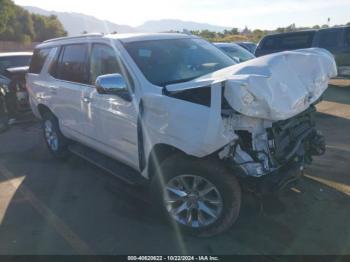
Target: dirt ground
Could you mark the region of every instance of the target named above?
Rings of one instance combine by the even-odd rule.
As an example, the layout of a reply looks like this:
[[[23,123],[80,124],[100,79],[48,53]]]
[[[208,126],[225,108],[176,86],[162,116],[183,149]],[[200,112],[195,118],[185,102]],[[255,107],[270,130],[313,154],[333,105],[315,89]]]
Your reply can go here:
[[[39,123],[31,121],[14,126],[7,132],[0,135],[0,254],[203,254],[350,254],[350,88],[342,87],[331,87],[327,92],[325,101],[318,105],[320,112],[317,116],[317,121],[327,140],[327,152],[324,156],[316,158],[314,163],[307,168],[306,175],[297,186],[285,191],[278,196],[267,198],[260,202],[246,195],[240,217],[235,226],[226,233],[217,237],[202,239],[182,235],[175,229],[167,225],[153,213],[146,192],[141,188],[128,186],[81,159],[73,157],[64,162],[52,159],[44,145]],[[119,172],[130,172],[122,164]]]

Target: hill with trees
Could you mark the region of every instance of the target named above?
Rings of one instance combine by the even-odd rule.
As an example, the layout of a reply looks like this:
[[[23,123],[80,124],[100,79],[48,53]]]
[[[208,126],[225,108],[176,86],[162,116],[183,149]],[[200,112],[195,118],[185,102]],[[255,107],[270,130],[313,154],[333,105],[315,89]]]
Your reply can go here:
[[[245,41],[249,41],[257,43],[265,36],[270,34],[292,32],[304,30],[329,28],[330,27],[326,24],[320,26],[316,25],[311,27],[297,27],[294,23],[286,27],[280,27],[274,30],[261,30],[259,29],[251,30],[246,27],[245,29],[241,30],[237,28],[233,28],[230,30],[225,30],[222,32],[217,32],[206,30],[189,31],[189,33],[202,37],[212,42],[230,42]],[[345,25],[349,26],[350,22]],[[334,26],[339,26],[338,24]]]
[[[36,42],[41,42],[45,40],[57,37],[66,36],[67,33],[60,22],[56,16],[45,16],[36,14],[32,14],[23,8],[14,4],[13,0],[0,0],[0,40],[7,41],[13,41],[25,43]]]

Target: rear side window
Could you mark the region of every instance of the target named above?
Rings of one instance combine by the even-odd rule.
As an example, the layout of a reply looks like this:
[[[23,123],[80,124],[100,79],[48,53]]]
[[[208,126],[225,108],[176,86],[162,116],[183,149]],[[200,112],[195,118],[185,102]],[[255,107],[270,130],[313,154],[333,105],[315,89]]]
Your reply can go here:
[[[336,30],[326,30],[324,31],[320,31],[319,34],[319,47],[325,48],[329,48],[338,46],[339,40],[339,33],[342,31]]]
[[[350,28],[347,28],[345,31],[345,45],[350,46]]]
[[[88,46],[85,44],[76,44],[72,45],[67,45],[62,47],[58,60],[57,64],[55,67],[55,71],[53,75],[57,78],[62,80],[79,83],[88,84],[89,80],[88,65]]]
[[[263,41],[262,46],[261,48],[265,50],[272,50],[279,49],[279,43],[280,39],[279,36],[269,36],[271,37],[266,37]]]
[[[49,54],[51,50],[51,48],[46,48],[42,49],[36,49],[34,52],[31,62],[29,70],[29,73],[37,74],[41,74],[40,73]]]
[[[304,48],[308,48],[312,46],[313,39],[314,35],[314,32],[300,32],[302,33],[297,33],[285,35],[281,37],[280,49],[287,50],[299,49]]]

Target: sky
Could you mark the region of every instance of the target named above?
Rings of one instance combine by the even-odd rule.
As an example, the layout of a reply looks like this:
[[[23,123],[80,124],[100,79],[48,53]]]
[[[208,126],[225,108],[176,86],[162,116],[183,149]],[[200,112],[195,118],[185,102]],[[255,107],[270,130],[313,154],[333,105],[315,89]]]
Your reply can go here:
[[[57,11],[76,12],[94,16],[101,19],[105,19],[118,24],[124,24],[132,26],[137,26],[149,20],[170,19],[178,19],[197,22],[206,23],[228,27],[234,27],[243,28],[246,26],[252,29],[274,29],[278,27],[287,26],[294,23],[298,26],[307,26],[327,24],[328,17],[331,19],[330,25],[343,24],[350,22],[350,0],[170,0],[100,0],[96,1],[82,0],[59,0],[55,1],[41,0],[14,0],[15,4],[35,6],[44,9]]]

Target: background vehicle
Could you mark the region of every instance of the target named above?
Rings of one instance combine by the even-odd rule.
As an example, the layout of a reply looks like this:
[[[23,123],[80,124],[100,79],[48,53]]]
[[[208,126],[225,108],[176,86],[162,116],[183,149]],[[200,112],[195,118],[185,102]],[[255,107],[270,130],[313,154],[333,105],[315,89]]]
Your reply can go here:
[[[238,63],[247,61],[254,58],[256,57],[251,53],[237,44],[233,43],[212,43],[233,59]]]
[[[255,53],[257,57],[268,54],[287,50],[304,49],[302,48],[318,47],[326,49],[334,55],[337,64],[339,77],[343,77],[350,78],[350,27],[336,27],[317,30],[310,30],[278,34],[269,35],[263,38],[260,42]]]
[[[7,128],[9,118],[15,118],[18,113],[25,109],[29,109],[28,98],[27,92],[25,86],[25,75],[27,71],[32,57],[32,53],[28,52],[19,52],[17,53],[0,53],[0,130],[3,129],[3,130]]]
[[[66,157],[69,151],[81,156],[133,185],[150,181],[151,191],[158,210],[163,212],[182,229],[201,236],[209,236],[220,233],[232,226],[239,214],[241,202],[241,182],[249,179],[252,190],[262,191],[275,189],[297,179],[305,163],[311,163],[312,156],[323,154],[325,146],[323,138],[316,130],[312,115],[315,110],[314,105],[327,87],[328,82],[316,83],[316,79],[326,79],[336,73],[333,57],[326,50],[315,50],[295,53],[290,61],[279,55],[272,55],[267,59],[255,59],[239,64],[210,43],[198,37],[180,34],[118,34],[114,35],[88,35],[51,40],[40,44],[35,50],[27,79],[27,85],[33,113],[43,120],[43,134],[50,152],[57,157]],[[124,163],[136,171],[134,175],[114,172],[115,159]],[[279,62],[281,58],[287,64],[288,78],[281,84],[270,86],[280,79],[281,68]],[[295,86],[292,96],[281,103],[269,97],[288,96],[284,86]],[[302,81],[295,82],[293,76],[303,77],[307,83],[315,83],[304,87]],[[301,68],[300,63],[311,70],[311,74]],[[311,91],[317,88],[317,93]]]
[[[250,53],[254,54],[257,47],[257,44],[252,42],[235,42],[235,43],[249,51]]]

